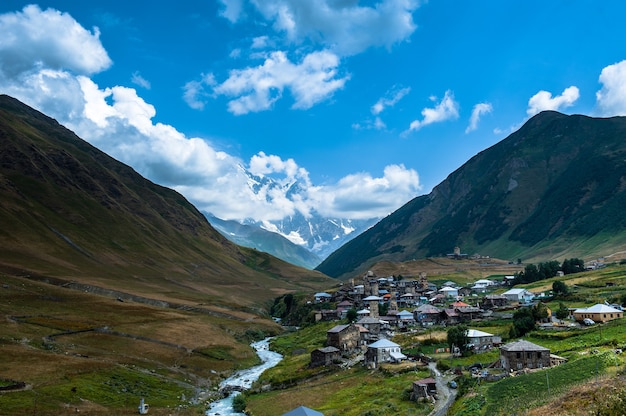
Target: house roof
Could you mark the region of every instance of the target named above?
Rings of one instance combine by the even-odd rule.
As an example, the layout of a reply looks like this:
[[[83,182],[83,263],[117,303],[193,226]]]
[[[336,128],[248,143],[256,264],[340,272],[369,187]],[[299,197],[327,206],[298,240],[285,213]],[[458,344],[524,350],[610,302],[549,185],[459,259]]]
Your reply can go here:
[[[316,297],[330,297],[328,298],[332,297],[331,295],[325,292],[319,292],[314,295]]]
[[[597,304],[587,308],[583,308],[577,309],[573,312],[578,313],[618,313],[623,312],[619,310],[610,306],[602,304]]]
[[[413,384],[420,386],[423,385],[436,384],[436,380],[432,378],[426,378],[424,379],[418,380],[413,382]]]
[[[324,416],[323,413],[314,410],[306,407],[305,406],[301,406],[288,412],[282,415],[283,416]]]
[[[399,347],[399,345],[389,340],[385,339],[381,339],[381,340],[375,342],[369,345],[368,344],[368,348],[384,348]]]
[[[467,332],[467,337],[470,338],[486,337],[490,337],[494,335],[489,333],[488,333],[478,330],[472,329],[468,329]]]
[[[332,353],[341,351],[337,348],[332,346],[326,346],[328,347],[323,347],[316,349],[319,351],[325,353]]]
[[[437,314],[442,313],[440,309],[432,305],[428,304],[425,304],[415,309],[418,313],[427,314]]]
[[[327,333],[338,333],[344,330],[350,326],[351,325],[338,325],[328,330]]]
[[[459,289],[446,286],[440,289],[439,288],[439,292],[458,292],[458,290]]]
[[[408,357],[400,352],[391,351],[393,352],[390,352],[390,356],[394,359],[399,360],[408,359],[406,358]]]
[[[512,342],[500,347],[500,350],[517,352],[518,351],[549,351],[549,349],[535,344],[525,340],[517,340],[519,341]]]
[[[368,309],[363,309],[358,311],[357,310],[357,314],[362,314],[366,315],[365,314],[369,315],[371,311]]]
[[[489,285],[493,284],[493,281],[485,279],[481,279],[474,282],[474,284]]]
[[[452,306],[456,308],[457,307],[469,307],[470,305],[464,302],[461,301],[457,301],[453,303]]]
[[[403,310],[399,312],[396,314],[402,317],[413,317],[413,314],[410,312],[406,310]]]
[[[356,323],[361,324],[379,324],[380,322],[381,321],[377,318],[369,317],[363,317]]]
[[[503,293],[503,295],[518,295],[526,292],[528,290],[521,288],[513,288]]]
[[[381,300],[381,298],[377,296],[371,295],[367,297],[361,300],[365,301],[377,301]]]

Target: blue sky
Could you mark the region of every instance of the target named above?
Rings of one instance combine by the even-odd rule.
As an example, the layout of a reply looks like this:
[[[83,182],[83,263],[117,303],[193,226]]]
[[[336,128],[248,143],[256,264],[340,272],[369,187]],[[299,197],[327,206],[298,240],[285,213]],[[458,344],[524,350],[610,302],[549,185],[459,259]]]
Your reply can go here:
[[[218,0],[162,2],[57,0],[34,3],[4,0],[0,4],[0,93],[10,94],[53,117],[102,150],[128,164],[153,181],[180,191],[197,207],[223,218],[274,221],[297,212],[343,218],[383,217],[416,196],[427,193],[472,156],[506,137],[539,111],[550,110],[596,116],[626,115],[626,1],[568,1],[338,0]],[[284,183],[285,188],[252,193],[241,167]],[[296,197],[283,190],[296,179],[303,185]]]

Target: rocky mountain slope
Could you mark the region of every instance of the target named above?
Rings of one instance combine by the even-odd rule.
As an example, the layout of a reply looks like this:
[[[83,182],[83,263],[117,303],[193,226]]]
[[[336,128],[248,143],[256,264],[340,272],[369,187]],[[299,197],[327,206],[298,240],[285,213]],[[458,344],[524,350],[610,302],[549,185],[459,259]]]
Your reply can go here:
[[[261,251],[269,253],[281,259],[293,264],[309,269],[315,268],[322,260],[321,258],[305,248],[292,242],[278,233],[265,230],[259,226],[242,224],[233,220],[222,220],[209,214],[205,214],[211,225],[223,235],[231,241],[244,247],[255,248]]]
[[[478,254],[511,260],[538,261],[571,257],[587,258],[607,255],[626,248],[626,217],[623,212],[626,201],[626,117],[602,119],[576,115],[568,116],[555,112],[544,112],[535,116],[517,131],[499,143],[478,154],[450,175],[429,194],[417,197],[367,231],[339,249],[318,266],[317,270],[335,277],[349,277],[363,272],[377,261],[402,261],[451,253],[458,246],[463,254]]]

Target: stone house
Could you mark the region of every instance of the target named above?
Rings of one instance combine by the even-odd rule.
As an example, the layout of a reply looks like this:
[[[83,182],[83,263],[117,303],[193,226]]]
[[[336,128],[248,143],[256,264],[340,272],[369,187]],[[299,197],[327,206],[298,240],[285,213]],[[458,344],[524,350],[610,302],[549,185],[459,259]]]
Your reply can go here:
[[[341,358],[341,351],[335,347],[329,346],[327,347],[319,348],[312,351],[311,354],[310,367],[312,368],[322,366],[327,366],[332,365]]]
[[[356,325],[352,324],[346,325],[338,325],[327,331],[327,340],[326,345],[337,348],[342,352],[351,352],[358,348],[360,344],[360,332]]]
[[[379,334],[381,333],[382,325],[379,318],[369,317],[364,317],[357,321],[357,325],[359,325],[365,328],[369,331],[368,334],[371,339],[378,339]]]
[[[442,310],[432,305],[428,304],[424,304],[415,309],[413,313],[415,320],[423,326],[429,326],[439,324],[442,320]]]
[[[537,345],[525,340],[519,340],[500,347],[500,362],[503,368],[507,371],[514,371],[526,368],[533,369],[550,367],[550,349]]]
[[[486,309],[492,309],[505,306],[508,304],[508,300],[505,296],[501,295],[487,295],[483,298],[482,307]]]

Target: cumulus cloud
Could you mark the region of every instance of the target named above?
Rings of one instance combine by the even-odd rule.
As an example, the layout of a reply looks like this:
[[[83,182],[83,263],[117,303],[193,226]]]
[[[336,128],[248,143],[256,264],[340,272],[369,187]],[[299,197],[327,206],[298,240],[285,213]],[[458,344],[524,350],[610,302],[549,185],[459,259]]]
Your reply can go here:
[[[324,215],[332,217],[342,216],[357,219],[363,219],[372,218],[371,214],[375,212],[379,216],[384,216],[396,209],[394,199],[404,195],[415,195],[421,188],[416,170],[406,168],[402,165],[389,165],[384,170],[384,175],[379,178],[372,177],[369,173],[360,173],[349,175],[343,178],[336,184],[322,187],[310,187],[309,192],[310,196],[315,202],[315,206],[319,207],[318,211]]]
[[[0,74],[0,91],[13,96],[54,118],[106,153],[127,164],[152,181],[176,189],[200,209],[226,219],[254,219],[260,221],[276,221],[298,212],[308,215],[315,210],[323,214],[341,218],[370,218],[382,216],[397,208],[398,202],[414,197],[420,186],[417,172],[400,165],[387,166],[381,179],[366,173],[350,175],[333,184],[318,186],[312,184],[307,171],[294,160],[260,152],[246,161],[215,148],[207,138],[188,137],[173,126],[154,121],[157,109],[139,95],[136,89],[124,86],[101,87],[88,76],[92,71],[105,69],[110,62],[96,35],[85,30],[68,15],[52,10],[42,11],[35,6],[28,6],[24,12],[0,15],[1,33],[25,33],[35,20],[46,28],[46,45],[66,46],[65,50],[45,55],[43,60],[33,51],[42,47],[42,40],[35,36],[23,36],[21,40],[0,38],[0,63],[10,62],[18,49],[28,51],[18,64]],[[237,73],[228,80],[233,84],[248,85],[241,90],[254,96],[256,81],[266,77],[281,88],[288,88],[297,100],[295,105],[306,106],[325,98],[345,82],[345,78],[335,79],[337,57],[329,53],[308,55],[300,64],[294,64],[285,59],[267,62],[256,78],[254,68],[247,74]],[[188,100],[202,106],[211,86],[217,86],[212,75],[206,75],[195,85],[187,86]],[[89,44],[93,49],[85,57],[84,44]],[[303,74],[313,74],[312,78],[294,79]],[[219,85],[227,91],[227,82]],[[64,30],[73,26],[71,34]]]
[[[551,110],[557,111],[572,106],[578,99],[580,95],[578,87],[570,86],[563,91],[561,95],[553,97],[550,92],[542,90],[529,99],[527,112],[528,116],[532,116],[542,111]]]
[[[599,78],[600,83],[603,84],[602,89],[596,93],[597,104],[601,115],[606,117],[613,116],[622,116],[626,115],[626,60],[604,67]]]
[[[421,112],[423,119],[421,120],[415,120],[410,123],[409,131],[416,131],[427,125],[454,119],[458,119],[459,115],[459,104],[454,100],[454,96],[452,92],[448,90],[441,101],[433,108],[424,108]],[[433,97],[432,100],[434,101],[437,99]]]
[[[289,90],[295,101],[291,108],[300,109],[307,109],[333,95],[335,91],[341,89],[349,78],[347,75],[342,77],[338,76],[339,57],[328,51],[322,51],[310,53],[299,63],[294,63],[289,60],[285,52],[279,51],[270,53],[260,66],[231,71],[228,78],[222,83],[213,88],[214,93],[232,98],[227,105],[230,112],[237,115],[268,110],[281,97],[285,89]]]
[[[372,46],[389,46],[407,39],[417,29],[411,14],[418,8],[418,2],[413,0],[383,0],[367,6],[359,5],[359,1],[347,0],[322,0],[313,2],[297,0],[250,0],[263,17],[272,23],[275,30],[286,34],[289,40],[297,42],[306,39],[322,44],[343,56],[357,54]]]
[[[43,11],[36,5],[28,5],[20,12],[1,14],[0,19],[0,32],[2,36],[0,43],[0,71],[8,78],[14,77],[33,68],[46,69],[59,71],[66,70],[82,74],[91,74],[99,72],[109,67],[112,62],[99,40],[100,33],[97,27],[93,29],[93,33],[85,29],[68,14],[51,9]]]
[[[469,124],[464,133],[468,133],[477,129],[479,121],[482,115],[486,114],[491,113],[493,109],[491,103],[479,103],[474,106],[471,115]]]

